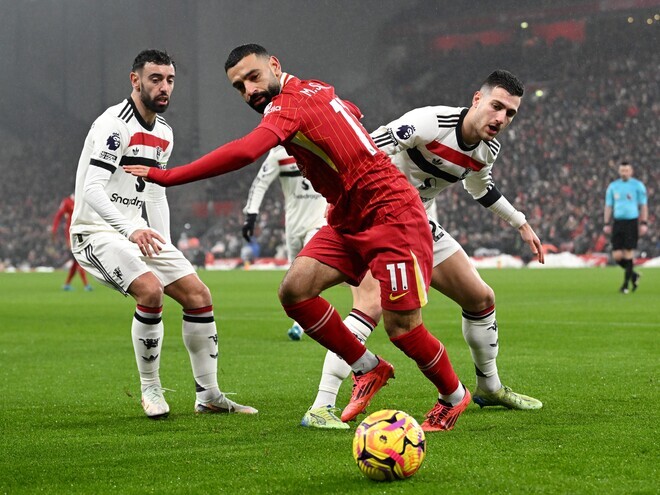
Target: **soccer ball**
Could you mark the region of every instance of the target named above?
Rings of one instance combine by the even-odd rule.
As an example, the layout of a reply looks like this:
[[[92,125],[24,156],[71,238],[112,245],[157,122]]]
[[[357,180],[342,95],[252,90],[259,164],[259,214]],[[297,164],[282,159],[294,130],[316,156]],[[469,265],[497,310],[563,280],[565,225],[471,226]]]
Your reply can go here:
[[[360,470],[364,475],[373,480],[380,481],[390,481],[410,477],[419,469],[425,456],[426,448],[425,434],[415,419],[411,416],[404,412],[395,410],[381,410],[370,415],[357,427],[353,441],[353,456]]]

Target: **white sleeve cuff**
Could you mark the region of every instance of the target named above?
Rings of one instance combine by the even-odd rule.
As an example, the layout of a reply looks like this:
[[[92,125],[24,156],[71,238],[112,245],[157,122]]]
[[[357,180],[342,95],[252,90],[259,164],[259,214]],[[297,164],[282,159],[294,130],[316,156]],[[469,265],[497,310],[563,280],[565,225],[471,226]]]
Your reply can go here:
[[[526,218],[523,213],[515,209],[507,199],[503,195],[499,199],[488,208],[513,227],[517,229],[526,223]]]

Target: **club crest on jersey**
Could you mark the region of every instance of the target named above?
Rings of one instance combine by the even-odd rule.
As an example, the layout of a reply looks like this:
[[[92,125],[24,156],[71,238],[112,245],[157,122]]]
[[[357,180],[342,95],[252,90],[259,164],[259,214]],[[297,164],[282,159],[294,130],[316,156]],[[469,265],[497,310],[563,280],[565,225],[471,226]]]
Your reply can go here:
[[[159,147],[156,147],[156,160],[159,160],[163,151],[161,147],[157,146]]]
[[[411,125],[402,125],[397,129],[396,134],[399,138],[405,140],[405,139],[409,139],[413,134],[415,130],[415,127]]]
[[[120,145],[120,137],[119,133],[116,132],[109,136],[106,142],[108,149],[113,151],[118,149]]]

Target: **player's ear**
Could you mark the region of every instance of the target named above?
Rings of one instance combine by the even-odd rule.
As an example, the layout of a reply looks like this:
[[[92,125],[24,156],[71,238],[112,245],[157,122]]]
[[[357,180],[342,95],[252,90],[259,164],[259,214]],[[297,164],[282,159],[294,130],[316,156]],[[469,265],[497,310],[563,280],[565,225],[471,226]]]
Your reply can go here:
[[[271,55],[269,59],[269,65],[275,76],[279,78],[281,75],[282,71],[281,66],[279,61],[276,57]]]
[[[130,79],[133,90],[137,92],[140,92],[141,87],[139,74],[136,72],[131,72],[130,75]]]
[[[472,106],[476,107],[479,103],[482,98],[483,95],[481,91],[476,91],[473,96],[472,102]]]

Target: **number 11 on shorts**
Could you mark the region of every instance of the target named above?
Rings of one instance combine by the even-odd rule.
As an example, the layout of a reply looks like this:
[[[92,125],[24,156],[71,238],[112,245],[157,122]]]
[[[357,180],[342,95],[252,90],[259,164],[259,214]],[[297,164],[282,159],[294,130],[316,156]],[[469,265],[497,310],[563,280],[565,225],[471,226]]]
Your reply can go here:
[[[406,270],[405,263],[401,262],[396,264],[387,264],[386,267],[390,275],[391,291],[396,293],[399,289],[399,279],[396,274],[399,273],[401,290],[405,291],[408,290],[408,285],[407,274]]]

